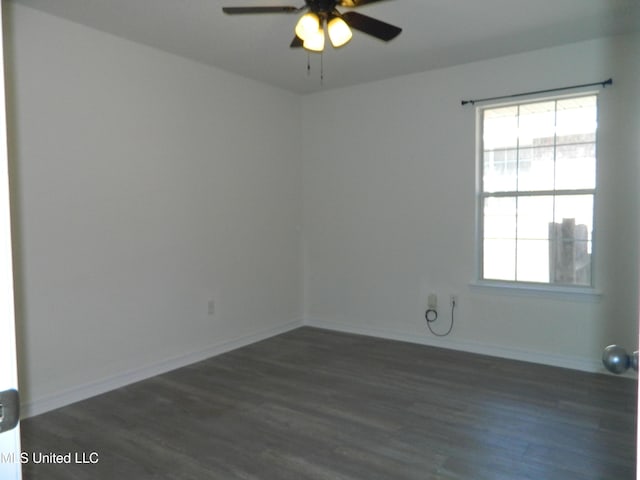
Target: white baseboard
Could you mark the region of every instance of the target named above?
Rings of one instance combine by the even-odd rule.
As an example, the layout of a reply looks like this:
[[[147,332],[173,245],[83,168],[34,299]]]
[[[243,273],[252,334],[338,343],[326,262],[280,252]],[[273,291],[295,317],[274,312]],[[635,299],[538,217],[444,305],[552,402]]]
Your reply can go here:
[[[306,318],[304,324],[309,326],[344,332],[402,341],[497,357],[548,365],[593,373],[607,373],[598,359],[593,359],[545,352],[533,351],[487,344],[444,338],[429,337],[426,333],[424,336],[383,328],[356,325],[315,318]]]
[[[70,388],[29,401],[21,405],[21,418],[32,417],[136,382],[207,359],[303,326],[310,326],[324,329],[390,339],[455,350],[554,366],[589,372],[606,373],[600,362],[594,359],[532,351],[475,342],[461,341],[445,338],[434,338],[378,327],[360,326],[315,318],[293,320],[270,328],[215,344],[203,349],[160,361],[155,363]]]
[[[297,319],[270,328],[215,344],[203,349],[163,360],[153,364],[134,369],[84,384],[73,387],[29,401],[21,405],[21,417],[26,418],[38,415],[118,388],[182,367],[204,360],[303,326],[303,319]]]

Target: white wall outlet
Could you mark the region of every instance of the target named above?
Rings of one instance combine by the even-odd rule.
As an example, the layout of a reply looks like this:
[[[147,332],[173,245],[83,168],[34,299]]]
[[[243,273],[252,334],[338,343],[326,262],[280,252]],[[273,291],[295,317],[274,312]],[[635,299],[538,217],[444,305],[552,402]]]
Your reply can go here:
[[[212,299],[208,301],[208,315],[214,315],[215,311],[215,304],[213,299]]]
[[[437,295],[433,293],[432,293],[428,295],[428,307],[429,309],[436,310],[437,308]]]

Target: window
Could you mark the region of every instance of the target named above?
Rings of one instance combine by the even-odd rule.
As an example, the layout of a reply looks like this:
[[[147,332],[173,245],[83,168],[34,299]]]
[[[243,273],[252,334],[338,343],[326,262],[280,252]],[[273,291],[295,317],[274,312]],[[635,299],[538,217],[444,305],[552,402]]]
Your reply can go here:
[[[512,282],[521,282],[573,286],[592,286],[593,230],[593,218],[596,181],[596,152],[597,96],[566,97],[513,105],[488,107],[480,110],[481,131],[480,160],[480,279]]]

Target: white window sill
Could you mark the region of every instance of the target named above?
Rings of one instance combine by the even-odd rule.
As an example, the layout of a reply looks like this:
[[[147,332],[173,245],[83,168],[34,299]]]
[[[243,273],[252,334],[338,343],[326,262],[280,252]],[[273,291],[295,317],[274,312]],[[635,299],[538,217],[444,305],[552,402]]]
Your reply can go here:
[[[475,291],[495,294],[532,297],[540,297],[572,301],[589,302],[599,303],[603,293],[591,287],[575,287],[537,284],[504,282],[494,281],[478,280],[470,283],[470,288]]]

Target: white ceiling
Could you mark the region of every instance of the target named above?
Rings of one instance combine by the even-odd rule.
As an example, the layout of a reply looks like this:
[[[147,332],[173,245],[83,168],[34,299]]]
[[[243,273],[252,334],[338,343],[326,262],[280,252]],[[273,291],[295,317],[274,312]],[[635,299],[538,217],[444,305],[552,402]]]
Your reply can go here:
[[[367,82],[390,77],[604,36],[640,30],[640,0],[389,0],[359,7],[357,11],[403,28],[401,35],[387,44],[357,31],[349,44],[337,51],[329,46],[323,57],[324,83],[320,84],[320,55],[310,55],[311,74],[307,76],[307,53],[302,49],[289,49],[298,14],[224,15],[221,6],[302,6],[305,0],[12,0],[19,3],[116,35],[292,91],[303,93]]]

